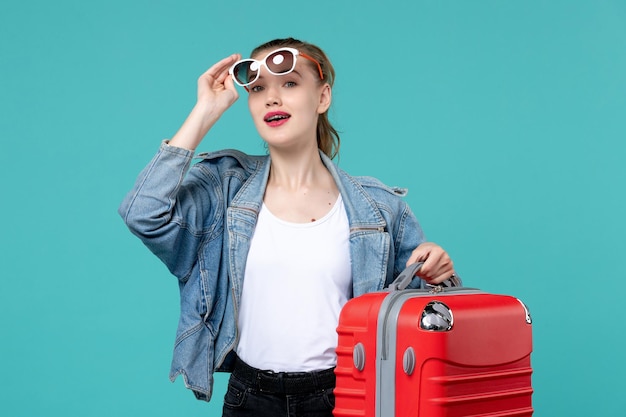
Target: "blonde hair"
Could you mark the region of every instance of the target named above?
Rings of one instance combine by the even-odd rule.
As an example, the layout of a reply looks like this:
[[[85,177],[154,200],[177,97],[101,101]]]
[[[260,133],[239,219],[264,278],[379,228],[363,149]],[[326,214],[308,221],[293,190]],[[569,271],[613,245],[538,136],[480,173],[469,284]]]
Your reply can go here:
[[[323,78],[319,80],[320,84],[324,83],[328,83],[332,89],[335,77],[335,72],[333,67],[325,53],[318,47],[312,44],[292,38],[287,38],[283,39],[276,39],[260,45],[253,50],[250,55],[253,56],[265,50],[272,48],[291,47],[297,49],[313,58],[319,63],[322,70]],[[340,138],[337,131],[330,122],[327,111],[319,115],[317,126],[317,140],[318,148],[331,159],[338,155],[340,144]],[[306,62],[318,73],[314,63],[308,60],[302,60]]]

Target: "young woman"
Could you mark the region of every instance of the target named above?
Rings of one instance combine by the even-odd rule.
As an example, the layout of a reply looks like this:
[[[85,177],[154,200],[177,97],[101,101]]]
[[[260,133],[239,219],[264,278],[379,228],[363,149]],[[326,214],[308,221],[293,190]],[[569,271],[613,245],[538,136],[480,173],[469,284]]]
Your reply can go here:
[[[129,228],[163,261],[180,282],[181,312],[170,378],[181,374],[198,399],[210,400],[214,371],[232,371],[224,406],[224,416],[332,416],[336,330],[340,309],[349,298],[384,288],[408,265],[421,260],[425,263],[417,275],[425,282],[436,284],[455,276],[449,255],[436,244],[425,242],[420,225],[402,198],[404,191],[390,188],[373,178],[348,176],[331,161],[339,149],[339,136],[328,120],[328,110],[331,104],[334,70],[325,54],[316,46],[290,38],[271,41],[256,48],[248,60],[234,54],[218,62],[199,78],[197,103],[172,140],[164,142],[118,210]],[[259,134],[266,143],[270,155],[252,156],[232,150],[200,154],[201,160],[190,168],[193,153],[215,122],[239,97],[237,84],[247,91],[249,110]]]

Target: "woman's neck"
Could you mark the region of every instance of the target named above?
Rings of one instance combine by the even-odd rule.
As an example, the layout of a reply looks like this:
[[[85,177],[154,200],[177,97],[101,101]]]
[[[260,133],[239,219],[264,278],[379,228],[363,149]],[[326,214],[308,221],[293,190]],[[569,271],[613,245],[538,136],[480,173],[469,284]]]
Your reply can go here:
[[[306,150],[298,152],[289,152],[270,149],[271,166],[268,182],[268,186],[279,187],[287,191],[297,191],[298,189],[319,186],[321,181],[325,185],[328,180],[329,174],[320,157],[317,147],[311,147]]]
[[[293,154],[287,154],[270,150],[271,162],[269,178],[264,196],[264,203],[274,215],[286,221],[298,223],[310,222],[321,218],[331,210],[338,197],[339,193],[336,183],[321,159],[318,150]]]

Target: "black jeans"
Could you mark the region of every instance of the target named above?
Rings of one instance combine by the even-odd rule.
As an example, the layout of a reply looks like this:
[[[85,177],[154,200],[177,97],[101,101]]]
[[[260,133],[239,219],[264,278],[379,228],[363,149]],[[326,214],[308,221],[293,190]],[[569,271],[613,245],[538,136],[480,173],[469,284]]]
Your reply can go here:
[[[228,388],[224,398],[223,417],[332,417],[335,399],[333,393],[335,382],[333,369],[317,372],[306,373],[300,372],[293,373],[262,371],[251,367],[238,359],[229,381]]]

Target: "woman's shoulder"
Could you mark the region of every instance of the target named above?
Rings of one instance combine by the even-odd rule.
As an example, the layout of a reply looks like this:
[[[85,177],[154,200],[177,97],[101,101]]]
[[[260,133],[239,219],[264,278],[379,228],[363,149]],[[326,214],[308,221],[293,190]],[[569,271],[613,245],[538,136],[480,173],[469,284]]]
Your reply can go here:
[[[239,170],[251,173],[256,171],[268,161],[268,155],[250,155],[241,151],[233,149],[225,149],[221,150],[208,152],[201,152],[196,155],[194,159],[199,159],[197,166],[220,171],[227,170]]]
[[[342,171],[344,175],[360,186],[362,188],[369,193],[388,195],[390,194],[399,197],[403,197],[407,195],[409,189],[401,187],[388,185],[376,177],[370,176],[354,176]]]
[[[403,187],[395,186],[390,186],[386,184],[377,178],[370,176],[352,176],[362,187],[371,189],[378,190],[395,195],[400,197],[404,197],[408,193],[408,189]]]

